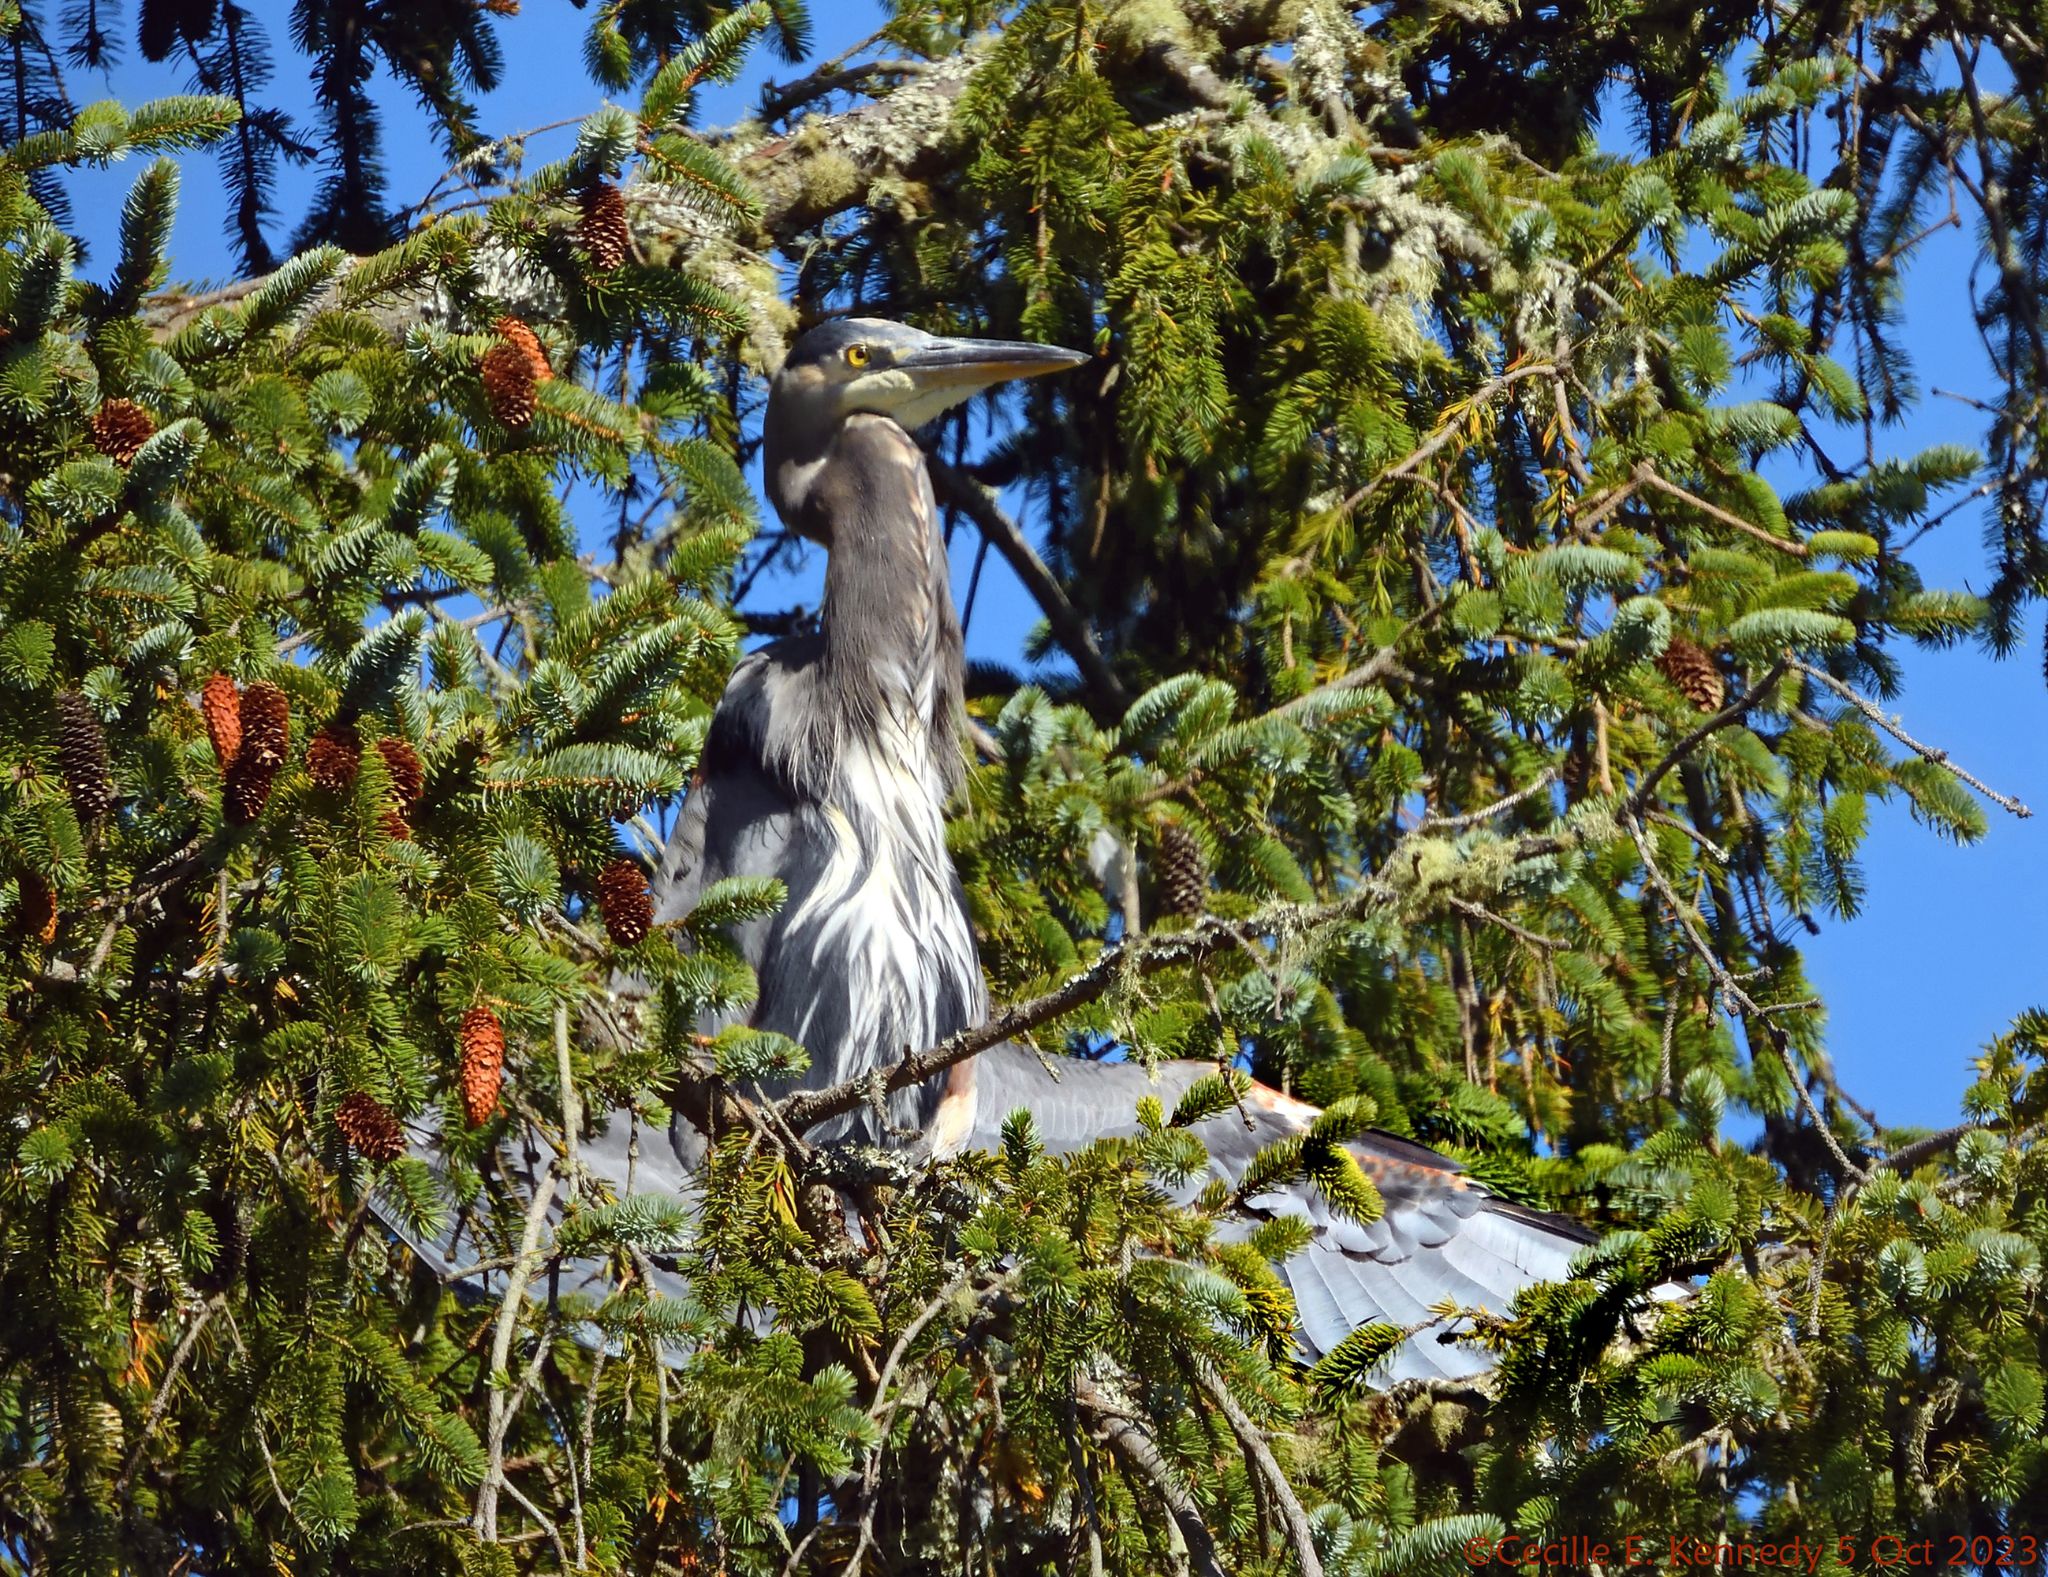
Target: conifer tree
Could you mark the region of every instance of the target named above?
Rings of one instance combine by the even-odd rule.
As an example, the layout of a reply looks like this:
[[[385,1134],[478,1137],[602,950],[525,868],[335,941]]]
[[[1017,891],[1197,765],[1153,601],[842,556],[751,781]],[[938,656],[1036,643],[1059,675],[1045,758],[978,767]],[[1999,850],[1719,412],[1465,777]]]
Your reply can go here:
[[[1863,1109],[1838,1079],[1793,937],[1857,911],[1870,805],[1890,799],[1960,842],[2010,801],[1894,715],[1901,642],[2012,644],[2041,589],[2040,19],[2014,6],[1410,13],[1363,20],[1325,0],[1066,0],[904,7],[870,51],[769,91],[758,122],[703,136],[691,101],[760,35],[800,53],[801,5],[594,7],[590,64],[608,94],[560,161],[470,165],[494,200],[391,219],[364,94],[376,54],[417,86],[456,156],[484,147],[452,63],[483,86],[511,7],[303,5],[295,42],[318,57],[334,175],[291,259],[262,266],[269,171],[298,135],[267,113],[250,11],[148,0],[135,15],[144,54],[192,58],[207,95],[73,109],[37,6],[0,7],[15,68],[0,190],[0,1571],[1449,1573],[1505,1535],[1669,1538],[1806,1540],[1827,1569],[1867,1569],[1880,1538],[2039,1571],[2048,1476],[2041,1285],[2048,1020],[2030,1012],[1980,1056],[1963,1123],[1932,1133]],[[779,903],[773,884],[726,882],[659,927],[647,877],[750,624],[743,591],[768,554],[744,478],[759,372],[797,320],[853,304],[938,327],[1092,346],[1093,366],[938,434],[934,476],[966,543],[1004,556],[1045,615],[1014,672],[980,670],[953,839],[1005,1034],[1062,1054],[1214,1058],[1217,1076],[1068,1156],[1015,1118],[998,1153],[937,1164],[813,1145],[804,1131],[866,1090],[759,1096],[805,1054],[779,1036],[695,1026],[754,990],[725,933]],[[1308,1366],[1280,1263],[1307,1228],[1243,1213],[1265,1183],[1304,1178],[1344,1220],[1379,1209],[1340,1141],[1370,1123],[1434,1144],[1507,1199],[1571,1213],[1602,1234],[1570,1279],[1494,1311],[1417,1311],[1496,1360],[1482,1381],[1380,1387],[1402,1328],[1372,1324]],[[1930,192],[1949,180],[1981,225],[1987,452],[1890,453],[1885,423],[1913,394],[1898,336]],[[251,279],[204,297],[166,288],[180,153],[225,150]],[[1248,1070],[1328,1107],[1310,1135],[1262,1154],[1240,1189],[1169,1202]],[[64,229],[66,173],[126,158],[135,169],[116,258],[84,260]],[[609,1197],[585,1158],[600,1144],[660,1168],[674,1111],[717,1136],[691,1189]],[[1987,600],[1923,583],[1916,542],[1982,501],[1997,578]],[[469,1259],[445,1285],[410,1247],[453,1229]],[[1631,153],[1596,146],[1592,116],[1635,114]],[[111,23],[88,4],[60,24],[100,51]],[[1004,500],[1043,508],[1043,549]]]

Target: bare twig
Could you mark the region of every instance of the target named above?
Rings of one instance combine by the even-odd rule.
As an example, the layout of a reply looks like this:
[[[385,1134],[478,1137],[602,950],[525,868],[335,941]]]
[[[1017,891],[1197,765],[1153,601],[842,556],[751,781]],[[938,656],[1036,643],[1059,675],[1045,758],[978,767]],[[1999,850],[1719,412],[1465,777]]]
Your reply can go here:
[[[1483,923],[1500,928],[1530,945],[1543,950],[1553,950],[1568,947],[1569,943],[1563,939],[1549,936],[1532,931],[1474,901],[1454,897],[1449,900],[1449,907]]]
[[[895,1064],[881,1081],[883,1094],[914,1086],[1000,1042],[1016,1037],[1101,997],[1121,982],[1198,962],[1239,945],[1240,932],[1294,934],[1362,917],[1395,901],[1394,887],[1380,879],[1364,879],[1342,899],[1321,905],[1271,904],[1243,923],[1210,917],[1183,932],[1146,935],[1104,950],[1092,963],[1042,995],[1002,1008],[985,1020]],[[821,1091],[792,1094],[781,1105],[781,1117],[799,1133],[869,1101],[874,1080],[865,1074]]]
[[[1859,1184],[1868,1180],[1868,1174],[1847,1155],[1818,1107],[1794,1059],[1786,1033],[1742,985],[1694,925],[1689,912],[1664,875],[1640,821],[1631,812],[1622,818],[1637,847],[1648,878],[1672,913],[1690,948],[1704,963],[1715,980],[1718,991],[1757,1024],[1786,1073],[1807,1114],[1846,1179]]]
[[[1987,799],[2018,818],[2029,819],[2033,813],[2023,802],[1994,790],[1953,761],[1946,750],[1922,743],[1906,732],[1898,721],[1885,715],[1875,703],[1839,679],[1803,661],[1794,660],[1792,666],[1804,675],[1848,702],[1885,732],[1930,763],[1940,767]]]
[[[1087,623],[1017,523],[999,505],[993,492],[933,454],[926,461],[940,499],[961,509],[1001,553],[1045,615],[1053,635],[1076,666],[1106,721],[1115,719],[1128,708],[1130,697],[1102,654]]]
[[[1635,474],[1642,485],[1678,499],[1721,523],[1790,556],[1803,559],[1810,555],[1805,543],[1780,537],[1755,524],[1720,507],[1660,475],[1646,463]]]
[[[1471,812],[1450,816],[1429,815],[1419,823],[1417,831],[1463,830],[1497,818],[1505,812],[1538,795],[1555,780],[1555,772],[1547,767],[1527,784],[1500,800]]]
[[[124,1496],[141,1463],[150,1438],[169,1409],[173,1389],[200,1336],[213,1317],[224,1306],[225,1294],[217,1294],[201,1305],[188,1324],[168,1364],[137,1434],[136,1442],[113,1488],[114,1497]]]
[[[494,1330],[490,1373],[494,1376],[505,1372],[525,1289],[541,1259],[540,1240],[557,1181],[552,1155],[543,1160],[524,1222],[519,1252],[509,1271]],[[474,1524],[484,1542],[496,1541],[498,1490],[506,1485],[503,1444],[512,1419],[512,1397],[506,1390],[494,1389],[489,1402],[488,1441],[489,1462],[478,1496]]]

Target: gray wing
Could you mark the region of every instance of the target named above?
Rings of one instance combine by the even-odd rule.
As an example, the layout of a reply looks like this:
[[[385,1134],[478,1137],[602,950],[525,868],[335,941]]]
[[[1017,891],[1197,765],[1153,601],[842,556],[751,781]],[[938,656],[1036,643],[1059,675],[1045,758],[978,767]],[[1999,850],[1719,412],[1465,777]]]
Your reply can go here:
[[[499,1298],[507,1282],[504,1263],[516,1255],[528,1205],[540,1183],[542,1154],[528,1135],[506,1141],[484,1162],[482,1191],[468,1205],[458,1207],[436,1114],[431,1110],[407,1125],[408,1152],[429,1168],[450,1211],[434,1233],[417,1232],[405,1225],[405,1214],[385,1194],[377,1197],[377,1214],[435,1275],[466,1297]],[[637,1195],[695,1203],[698,1185],[673,1152],[667,1132],[638,1125],[631,1111],[611,1111],[600,1130],[580,1141],[579,1158],[596,1191],[586,1204],[611,1204]],[[611,1265],[598,1259],[565,1259],[548,1268],[529,1288],[529,1296],[577,1295],[598,1303],[618,1285]],[[663,1267],[666,1256],[657,1253],[640,1257],[635,1270],[661,1296],[680,1299],[688,1289],[682,1277]],[[544,1252],[564,1216],[560,1167],[540,1246]]]
[[[1249,1219],[1222,1229],[1242,1237],[1260,1220],[1290,1214],[1310,1225],[1311,1244],[1279,1268],[1296,1301],[1302,1354],[1313,1361],[1363,1325],[1380,1322],[1406,1327],[1433,1320],[1432,1306],[1446,1300],[1503,1315],[1522,1287],[1567,1276],[1573,1259],[1594,1237],[1566,1219],[1497,1199],[1447,1157],[1392,1134],[1368,1133],[1349,1146],[1386,1201],[1382,1219],[1366,1226],[1332,1214],[1316,1190],[1299,1184],[1276,1188],[1247,1200]],[[1150,1072],[1140,1067],[1059,1057],[1042,1060],[1028,1050],[1005,1044],[982,1054],[976,1061],[975,1118],[967,1148],[993,1148],[1009,1113],[1029,1109],[1041,1138],[1055,1152],[1081,1148],[1096,1138],[1136,1133],[1135,1107],[1142,1095],[1155,1094],[1169,1110],[1192,1082],[1215,1071],[1212,1063],[1172,1062]],[[1238,1111],[1227,1112],[1193,1129],[1209,1150],[1211,1173],[1233,1186],[1261,1147],[1307,1128],[1318,1109],[1255,1084]],[[1414,1378],[1467,1378],[1491,1368],[1488,1356],[1468,1346],[1442,1342],[1442,1323],[1409,1338],[1375,1375],[1383,1384]],[[1199,1178],[1181,1191],[1190,1199],[1206,1181]]]
[[[787,672],[784,650],[769,646],[738,664],[707,739],[701,771],[671,832],[650,885],[658,923],[686,917],[707,886],[734,874],[780,874],[790,858],[795,802],[761,764],[759,724]],[[538,1180],[540,1158],[527,1139],[513,1138],[485,1164],[485,1193],[470,1207],[453,1211],[435,1235],[406,1230],[401,1213],[386,1202],[378,1213],[439,1277],[457,1280],[465,1291],[496,1297],[503,1287],[503,1271],[460,1275],[470,1265],[505,1259],[514,1254],[527,1203]],[[580,1156],[604,1203],[640,1195],[694,1199],[693,1165],[701,1158],[702,1140],[678,1117],[668,1134],[635,1129],[631,1111],[614,1111],[580,1147]],[[454,1200],[443,1137],[431,1111],[408,1126],[408,1150],[435,1174],[444,1200]],[[563,1263],[542,1291],[575,1291],[601,1297],[609,1286],[609,1267],[593,1259]],[[739,926],[733,939],[750,964],[758,966],[767,945],[767,920]],[[683,1281],[653,1266],[653,1283],[670,1297],[682,1295]],[[563,1215],[559,1194],[549,1212],[547,1228],[551,1235]],[[696,1027],[713,1034],[725,1021],[715,1018]]]

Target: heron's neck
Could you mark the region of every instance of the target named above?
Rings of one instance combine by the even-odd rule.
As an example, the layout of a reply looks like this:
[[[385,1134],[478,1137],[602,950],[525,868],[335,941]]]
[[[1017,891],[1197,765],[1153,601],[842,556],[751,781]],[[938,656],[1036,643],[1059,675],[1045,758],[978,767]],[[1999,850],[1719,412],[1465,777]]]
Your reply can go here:
[[[834,517],[822,612],[823,676],[847,720],[871,742],[897,752],[925,753],[943,783],[950,784],[957,770],[955,741],[958,715],[964,703],[962,637],[951,594],[949,567],[919,449],[893,422],[888,449],[900,474],[880,479],[879,497]]]

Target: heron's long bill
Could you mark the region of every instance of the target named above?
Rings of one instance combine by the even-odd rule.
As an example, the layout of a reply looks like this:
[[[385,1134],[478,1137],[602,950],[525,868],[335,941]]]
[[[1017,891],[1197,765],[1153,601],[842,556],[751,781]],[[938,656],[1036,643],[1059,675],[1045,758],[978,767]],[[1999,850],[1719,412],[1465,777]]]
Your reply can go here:
[[[919,385],[930,387],[965,385],[983,387],[1014,379],[1030,377],[1078,365],[1090,359],[1085,353],[1037,343],[962,339],[936,339],[902,356],[895,365],[911,374]]]

